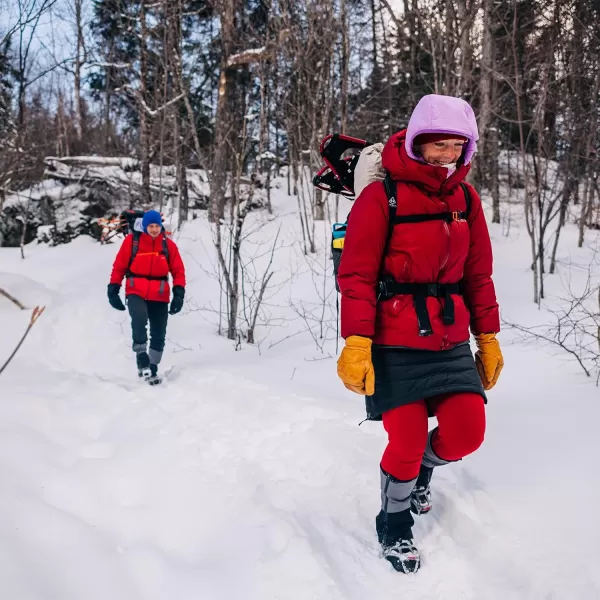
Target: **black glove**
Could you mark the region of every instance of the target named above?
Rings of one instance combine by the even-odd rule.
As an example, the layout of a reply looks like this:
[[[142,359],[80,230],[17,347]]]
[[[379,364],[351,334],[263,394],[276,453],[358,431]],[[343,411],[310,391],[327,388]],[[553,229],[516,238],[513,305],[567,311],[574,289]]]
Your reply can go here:
[[[120,284],[113,283],[108,285],[107,292],[109,302],[113,308],[117,309],[115,310],[125,311],[126,309],[119,295],[120,288]]]
[[[169,314],[173,315],[179,313],[181,310],[183,305],[185,292],[185,288],[181,286],[174,286],[173,291],[173,297],[171,301],[169,310]]]

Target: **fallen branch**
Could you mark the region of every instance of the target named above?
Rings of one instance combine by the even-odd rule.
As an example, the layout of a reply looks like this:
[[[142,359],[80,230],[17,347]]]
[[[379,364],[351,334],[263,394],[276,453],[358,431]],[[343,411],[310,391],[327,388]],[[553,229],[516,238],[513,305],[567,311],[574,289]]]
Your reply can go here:
[[[38,319],[43,313],[45,309],[45,306],[42,307],[36,306],[33,311],[30,320],[29,324],[26,330],[21,339],[12,353],[6,361],[0,370],[0,376],[2,373],[14,357],[18,351],[25,340],[31,329]]]
[[[7,292],[4,289],[0,288],[0,294],[16,305],[20,310],[25,310],[26,308],[24,305],[20,303],[17,299]]]

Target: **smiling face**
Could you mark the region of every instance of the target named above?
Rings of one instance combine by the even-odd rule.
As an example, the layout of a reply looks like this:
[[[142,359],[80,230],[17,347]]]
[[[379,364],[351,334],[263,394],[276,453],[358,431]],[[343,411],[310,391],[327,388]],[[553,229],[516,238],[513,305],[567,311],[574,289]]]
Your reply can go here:
[[[415,145],[415,149],[423,158],[427,163],[436,166],[445,166],[456,163],[462,155],[466,142],[462,139],[452,138],[426,143],[419,145]]]
[[[158,236],[161,232],[161,226],[157,224],[153,223],[147,226],[147,232],[150,236],[154,238]]]

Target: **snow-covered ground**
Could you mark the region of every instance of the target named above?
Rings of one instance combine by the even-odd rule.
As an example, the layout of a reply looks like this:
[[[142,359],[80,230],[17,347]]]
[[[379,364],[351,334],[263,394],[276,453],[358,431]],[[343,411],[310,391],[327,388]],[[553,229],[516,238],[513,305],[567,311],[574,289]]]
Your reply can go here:
[[[500,334],[506,365],[498,385],[489,395],[487,441],[473,457],[436,471],[433,483],[434,511],[418,519],[414,532],[424,561],[417,576],[400,576],[380,556],[373,523],[379,508],[379,458],[387,440],[379,423],[364,423],[363,399],[347,392],[335,377],[335,297],[328,277],[324,293],[318,270],[331,269],[325,251],[308,263],[302,256],[295,198],[287,198],[282,190],[274,197],[277,219],[251,215],[247,250],[255,255],[260,275],[276,233],[280,229],[274,275],[257,335],[261,347],[234,351],[234,344],[216,335],[218,292],[209,230],[204,217],[187,224],[177,237],[188,271],[187,302],[183,312],[170,319],[162,385],[154,389],[137,382],[126,314],[112,310],[106,299],[106,285],[117,245],[102,246],[85,237],[55,248],[31,244],[23,261],[17,249],[0,249],[0,284],[30,307],[42,303],[48,307],[15,359],[0,378],[0,598],[10,600],[315,600],[462,599],[491,600],[589,600],[600,597],[600,516],[600,486],[596,477],[599,452],[600,391],[566,355],[540,345],[522,344],[510,330]],[[526,325],[546,319],[532,302],[528,236],[515,216],[507,238],[505,225],[491,227],[496,259],[496,285],[504,319]],[[562,237],[560,274],[547,279],[550,305],[562,292],[564,280],[582,286],[595,240],[591,233],[585,249],[576,249],[576,228],[568,227]],[[20,311],[0,295],[0,365],[8,356],[28,322],[30,311]],[[326,227],[317,229],[320,247],[327,245]],[[322,319],[326,340],[320,340]]]

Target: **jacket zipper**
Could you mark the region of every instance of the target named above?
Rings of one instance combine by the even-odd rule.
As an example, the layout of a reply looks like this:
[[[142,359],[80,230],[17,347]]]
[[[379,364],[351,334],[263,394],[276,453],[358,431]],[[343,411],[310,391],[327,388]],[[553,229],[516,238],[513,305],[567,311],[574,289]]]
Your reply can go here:
[[[446,254],[442,263],[440,267],[440,272],[444,270],[449,260],[450,254],[450,236],[451,236],[449,227],[448,223],[444,221],[443,224],[446,235],[447,241],[447,249]],[[446,201],[440,198],[440,199],[443,204],[447,212],[448,210],[448,205]]]
[[[155,242],[156,238],[152,237],[152,247],[151,262],[149,272],[150,277],[154,276],[153,275],[153,264],[155,256],[154,251],[155,253]],[[150,295],[149,294],[151,281],[150,279],[147,280],[148,284],[147,292],[146,296]]]
[[[450,231],[449,224],[444,221],[443,224],[446,235],[447,241],[447,249],[445,257],[440,269],[438,280],[441,278],[442,272],[446,266],[449,260],[450,254]],[[446,332],[446,328],[444,325],[444,334],[442,338],[440,346],[442,350],[446,350],[448,347],[448,336]],[[445,200],[441,199],[447,212],[449,208],[447,203]],[[444,302],[441,298],[437,298],[441,308],[443,308]]]

